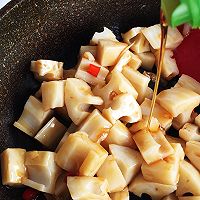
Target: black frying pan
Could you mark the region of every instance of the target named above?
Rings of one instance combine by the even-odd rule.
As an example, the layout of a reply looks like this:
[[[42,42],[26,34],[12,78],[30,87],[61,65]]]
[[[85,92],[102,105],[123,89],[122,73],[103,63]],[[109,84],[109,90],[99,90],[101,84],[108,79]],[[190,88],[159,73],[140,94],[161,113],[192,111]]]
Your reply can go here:
[[[20,116],[24,105],[30,94],[36,91],[39,86],[38,82],[34,80],[32,75],[29,70],[30,61],[42,58],[63,61],[65,63],[64,67],[66,68],[74,66],[77,60],[77,55],[80,45],[87,44],[92,35],[96,31],[101,31],[104,25],[113,30],[118,37],[120,37],[119,33],[124,32],[135,26],[148,26],[159,22],[159,14],[160,0],[13,0],[5,7],[0,12],[0,152],[9,147],[21,147],[30,150],[40,150],[44,148],[41,145],[23,133],[12,126],[13,122]],[[0,200],[21,200],[21,194],[24,189],[19,189],[7,188],[0,183]]]

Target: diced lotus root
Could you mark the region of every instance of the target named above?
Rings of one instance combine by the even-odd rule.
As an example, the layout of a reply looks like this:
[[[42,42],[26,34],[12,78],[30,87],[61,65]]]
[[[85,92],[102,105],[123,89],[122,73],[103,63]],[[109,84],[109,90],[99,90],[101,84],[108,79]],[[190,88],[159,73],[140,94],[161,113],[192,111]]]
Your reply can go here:
[[[131,47],[130,49],[135,52],[137,53],[141,53],[150,51],[149,43],[147,39],[146,39],[141,31],[142,31],[143,27],[135,27],[137,28],[133,28],[129,30],[129,31],[124,34],[122,34],[123,41],[130,45],[130,44],[134,43]]]
[[[139,174],[136,178],[135,177],[131,183],[130,183],[129,187],[129,191],[134,193],[136,195],[140,197],[141,197],[142,194],[145,193],[149,195],[150,195],[153,200],[159,200],[175,191],[177,187],[176,185],[168,185],[154,182],[150,182],[144,179],[142,175],[143,174]]]
[[[130,69],[132,68],[126,66],[125,68],[124,66],[122,73],[130,82],[136,90],[138,92],[138,96],[137,100],[140,105],[143,101],[145,97],[149,82],[150,82],[150,78],[140,73],[140,72],[133,69]]]
[[[170,113],[168,112],[157,103],[156,102],[153,113],[153,117],[155,117],[159,122],[162,128],[166,130],[171,126],[173,117],[172,117]],[[140,106],[141,108],[143,117],[148,117],[150,115],[151,101],[151,100],[146,98]]]
[[[162,67],[161,72],[161,76],[167,80],[171,80],[171,79],[179,74],[179,70],[177,66],[175,58],[173,58],[173,51],[171,50],[166,49],[164,55]],[[156,51],[154,54],[156,59],[156,63],[155,61],[157,67],[158,67],[159,61],[160,51]]]
[[[117,60],[117,62],[115,66],[113,68],[112,72],[117,71],[122,72],[123,68],[126,66],[130,67],[131,69],[136,70],[140,67],[142,62],[141,61],[138,56],[128,50],[126,52],[122,51]]]
[[[22,186],[22,178],[26,178],[27,176],[27,174],[25,164],[25,156],[26,150],[18,148],[8,148],[1,153],[1,169],[2,183],[3,185],[16,186]]]
[[[120,119],[125,122],[130,123],[136,122],[140,120],[141,120],[142,116],[141,108],[135,99],[131,94],[120,94],[113,98],[113,100],[109,108],[105,109],[103,109],[102,113],[105,118],[106,118],[113,124],[119,119]]]
[[[139,57],[139,56],[131,52],[130,56],[131,54],[131,58],[127,64],[127,66],[134,70],[136,70],[142,65],[142,61]]]
[[[110,196],[112,200],[129,200],[129,194],[128,187],[125,187],[122,191],[113,193],[110,193]]]
[[[179,131],[179,136],[184,140],[188,142],[189,141],[200,141],[200,134],[199,127],[197,125],[189,123],[186,123]]]
[[[59,107],[63,107],[64,105],[64,90],[65,82],[63,81],[51,81],[47,82],[43,82],[41,86],[42,92],[42,102],[44,110],[47,111],[47,110]]]
[[[145,94],[145,98],[143,99],[147,99],[146,98],[150,100],[152,100],[153,96],[153,89],[152,89],[149,87],[148,86]]]
[[[105,83],[105,79],[109,72],[109,70],[104,67],[103,67],[96,62],[94,61],[96,60],[90,60],[89,57],[86,58],[84,57],[82,57],[78,65],[78,68],[76,72],[75,77],[81,79],[86,82],[92,85],[96,85],[99,84],[101,85]],[[88,52],[86,52],[85,52],[83,56],[87,53],[88,53],[88,56],[90,55],[91,58],[92,54]]]
[[[59,80],[63,78],[63,62],[59,62],[50,60],[38,60],[36,61],[31,61],[31,70],[34,74],[36,79],[40,80],[41,81],[46,81]]]
[[[162,91],[158,94],[156,102],[159,104],[170,113],[173,117],[177,117],[179,114],[189,110],[192,110],[199,105],[200,101],[200,95],[186,88],[180,87],[176,87]]]
[[[174,87],[183,87],[193,91],[199,94],[200,94],[200,83],[191,77],[187,75],[184,74],[183,73]]]
[[[115,144],[136,149],[136,145],[132,137],[132,135],[126,126],[119,120],[116,121],[116,122],[111,128],[108,135],[104,141],[101,144],[104,148],[108,150],[109,146],[109,144]]]
[[[149,165],[145,162],[144,161],[141,168],[144,179],[148,181],[160,183],[162,184],[175,185],[178,183],[179,177],[179,169],[180,163],[184,158],[184,152],[180,144],[175,143],[171,143],[172,146],[174,150],[174,153],[165,158]]]
[[[131,41],[130,40],[140,33],[142,28],[143,27],[136,27],[129,30],[129,31],[123,34],[122,35],[123,41],[129,45],[131,44]]]
[[[148,116],[144,116],[140,121],[133,124],[129,129],[132,133],[135,133],[141,130],[146,128],[148,124],[149,117]],[[153,118],[152,116],[150,125],[149,130],[152,132],[157,132],[159,130],[160,126],[160,124],[158,120],[154,117]]]
[[[71,123],[66,132],[60,141],[56,148],[55,152],[57,153],[62,145],[63,145],[69,135],[76,132],[78,128],[74,123]]]
[[[33,96],[30,96],[25,105],[24,108],[23,112],[19,119],[14,124],[14,126],[30,136],[34,137],[40,128],[49,120],[52,115],[52,111],[51,110],[45,111],[41,102]]]
[[[66,80],[65,91],[65,104],[67,108],[68,114],[69,116],[76,125],[80,124],[89,114],[88,110],[91,104],[92,105],[99,105],[103,104],[103,100],[100,97],[96,96],[93,95],[90,87],[87,83],[82,80],[81,80],[74,78],[69,78]]]
[[[155,49],[160,49],[161,37],[161,29],[160,24],[156,24],[156,25],[151,26],[147,28],[142,29],[142,32],[146,38],[149,42],[151,46]],[[166,46],[167,49],[174,49],[183,41],[183,37],[180,32],[179,32],[177,28],[173,28],[169,27],[168,30]]]
[[[200,171],[200,142],[194,141],[190,141],[186,143],[186,147],[185,151],[186,155],[194,166]]]
[[[65,126],[54,117],[37,133],[37,134],[34,138],[40,142],[47,147],[51,149],[55,149],[55,148],[58,144],[62,138],[66,131],[67,130]]]
[[[72,177],[67,177],[67,186],[71,195],[72,199],[90,199],[107,200],[111,200],[108,194],[109,190],[108,187],[108,183],[106,179],[99,177],[95,177],[77,176],[70,176]]]
[[[56,158],[56,162],[60,167],[69,172],[76,175],[87,176],[94,176],[106,158],[108,154],[106,150],[100,145],[91,141],[86,133],[80,132],[75,132],[77,133],[70,134],[65,141],[57,153]]]
[[[191,122],[191,123],[193,122],[196,115],[194,114],[193,110],[189,110],[187,111],[186,111],[182,113],[181,113],[176,117],[173,119],[172,124],[175,129],[178,130],[182,128],[184,124]]]
[[[104,39],[113,41],[117,41],[116,37],[111,30],[106,27],[103,28],[105,29],[101,32],[95,32],[95,33],[92,38],[90,42],[92,45],[97,45],[99,41],[100,40]]]
[[[139,152],[128,147],[121,146],[113,144],[110,144],[109,147],[110,153],[112,154],[116,161],[126,181],[127,186],[130,182],[137,174],[140,170],[143,159],[140,153]]]
[[[96,95],[100,96],[104,101],[102,108],[108,108],[110,105],[114,97],[115,97],[120,94],[124,93],[128,93],[130,94],[136,99],[138,95],[137,91],[135,89],[129,81],[124,77],[122,73],[116,71],[112,73],[111,78],[107,84],[103,86],[104,87],[98,85],[93,89],[93,93]]]
[[[104,39],[100,40],[99,40],[97,48],[97,61],[100,65],[105,66],[113,66],[117,64],[118,58],[123,50],[127,47],[127,44],[120,42],[113,41]]]
[[[95,60],[95,58],[92,53],[89,52],[85,52],[82,56],[82,58],[84,58],[90,61],[94,62]]]
[[[54,194],[55,190],[55,184],[58,177],[62,172],[61,168],[58,167],[55,162],[55,155],[57,155],[53,152],[47,151],[31,151],[26,153],[25,165],[28,173],[28,178],[22,178],[22,183],[27,186],[46,193]]]
[[[105,119],[97,109],[95,109],[84,121],[79,127],[78,130],[82,132],[86,132],[91,140],[99,143],[105,139],[108,135],[110,129],[112,125],[109,121]]]
[[[133,38],[131,39],[131,43],[134,43],[132,47],[131,46],[131,50],[132,50],[137,53],[142,53],[150,51],[149,43],[147,39],[144,36],[142,32],[140,33]]]
[[[124,52],[122,51],[117,60],[116,64],[113,68],[112,72],[117,71],[122,72],[123,67],[126,66],[131,59],[131,52],[127,50],[127,51]]]
[[[191,164],[188,162],[184,160],[180,163],[180,170],[179,168],[180,176],[179,181],[177,186],[176,195],[178,196],[182,196],[187,193],[190,193],[194,195],[195,196],[200,196],[200,174],[198,170]]]
[[[123,176],[121,171],[120,170],[119,166],[118,166],[116,161],[112,155],[109,155],[98,171],[97,174],[98,177],[102,177],[106,179],[107,179],[109,187],[110,192],[118,192],[122,190],[123,190],[126,185],[126,182]]]
[[[142,62],[141,64],[143,69],[144,68],[146,70],[151,71],[155,63],[155,57],[153,53],[151,52],[143,52],[145,53],[141,53],[137,54],[137,55]]]
[[[183,139],[182,139],[178,137],[173,137],[169,135],[165,135],[165,136],[169,143],[180,143],[185,153],[186,143]]]
[[[144,129],[139,131],[133,135],[133,138],[135,142],[143,157],[143,158],[146,162],[148,164],[155,162],[168,156],[174,153],[174,150],[170,144],[165,137],[162,131],[160,131],[153,133],[150,132],[146,129]]]

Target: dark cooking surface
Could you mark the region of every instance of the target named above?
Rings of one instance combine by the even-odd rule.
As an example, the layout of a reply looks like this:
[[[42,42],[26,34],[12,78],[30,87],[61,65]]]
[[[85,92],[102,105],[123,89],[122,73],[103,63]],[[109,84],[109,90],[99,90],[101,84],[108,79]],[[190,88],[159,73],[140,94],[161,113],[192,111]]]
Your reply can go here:
[[[147,26],[157,23],[159,18],[159,0],[77,0],[26,0],[22,1],[16,0],[8,4],[4,9],[0,11],[0,102],[0,152],[9,147],[22,147],[28,150],[41,149],[39,144],[12,126],[13,122],[19,117],[23,109],[23,106],[30,94],[38,88],[38,83],[34,80],[32,75],[29,71],[29,65],[31,60],[43,58],[48,59],[53,59],[65,62],[65,68],[75,65],[76,57],[80,44],[87,44],[92,35],[96,31],[101,31],[103,26],[110,28],[117,34],[125,31],[134,26]],[[24,189],[8,189],[4,186],[0,185],[0,200],[21,200],[21,191]]]

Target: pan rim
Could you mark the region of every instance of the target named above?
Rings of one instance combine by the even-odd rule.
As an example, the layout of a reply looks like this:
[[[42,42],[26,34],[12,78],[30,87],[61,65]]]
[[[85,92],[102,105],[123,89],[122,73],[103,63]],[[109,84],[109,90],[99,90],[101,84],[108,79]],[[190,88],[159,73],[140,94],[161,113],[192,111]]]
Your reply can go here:
[[[2,20],[8,13],[9,15],[9,12],[16,8],[16,7],[24,1],[26,0],[12,0],[5,5],[5,6],[0,9],[0,20]]]

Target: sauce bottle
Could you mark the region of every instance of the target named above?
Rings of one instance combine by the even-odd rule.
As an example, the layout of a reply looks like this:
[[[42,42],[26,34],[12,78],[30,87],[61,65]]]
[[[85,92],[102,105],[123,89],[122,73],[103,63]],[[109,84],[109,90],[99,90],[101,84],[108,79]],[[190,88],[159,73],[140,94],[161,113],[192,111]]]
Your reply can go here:
[[[185,23],[190,24],[190,25],[192,29],[189,34],[185,37],[182,43],[174,51],[174,58],[175,58],[180,71],[180,74],[186,74],[192,77],[198,81],[200,82],[200,29],[196,29],[200,27],[200,0],[161,0],[161,8],[164,15],[169,26],[176,27],[180,25]]]
[[[193,29],[194,28],[199,28],[200,26],[200,0],[161,0],[161,8],[164,15],[169,26],[176,27],[182,24],[187,23],[191,25]]]

